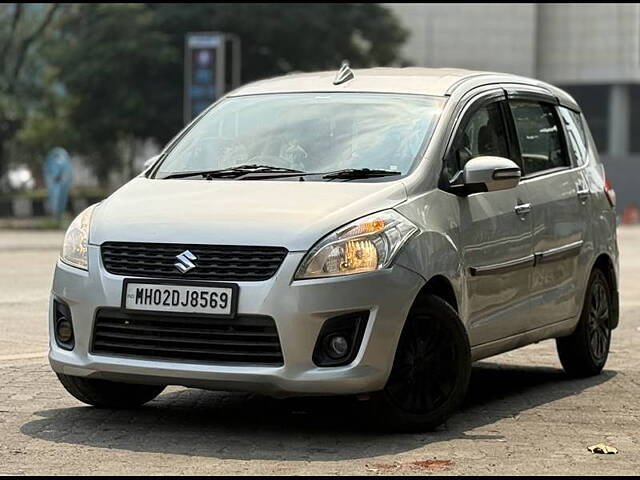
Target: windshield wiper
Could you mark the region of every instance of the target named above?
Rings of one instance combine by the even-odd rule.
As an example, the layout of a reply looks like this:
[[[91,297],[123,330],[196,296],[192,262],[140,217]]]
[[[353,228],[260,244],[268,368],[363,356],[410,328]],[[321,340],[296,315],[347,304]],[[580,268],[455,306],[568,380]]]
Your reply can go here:
[[[251,173],[274,173],[297,174],[302,174],[306,172],[282,167],[277,167],[268,165],[249,164],[223,169],[182,172],[167,175],[161,179],[169,179],[186,178],[196,176],[201,176],[206,179],[219,178],[236,178]]]
[[[372,169],[367,168],[347,169],[324,173],[307,172],[283,167],[277,167],[268,165],[248,164],[224,169],[180,172],[161,177],[163,179],[174,179],[200,176],[209,180],[215,178],[228,178],[252,180],[294,176],[301,176],[322,175],[322,179],[343,179],[348,180],[388,176],[401,174],[401,172],[395,171]]]
[[[400,175],[402,172],[396,171],[363,168],[356,169],[345,169],[327,173],[321,178],[328,179],[344,179],[348,180],[365,178],[380,177],[395,175]]]

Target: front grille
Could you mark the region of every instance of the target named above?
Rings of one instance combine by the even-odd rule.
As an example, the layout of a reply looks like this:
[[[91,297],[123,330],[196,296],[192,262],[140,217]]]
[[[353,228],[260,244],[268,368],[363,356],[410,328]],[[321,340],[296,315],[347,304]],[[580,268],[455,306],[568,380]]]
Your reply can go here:
[[[120,309],[105,308],[97,310],[92,343],[92,353],[101,354],[111,354],[144,358],[232,364],[255,364],[275,366],[283,364],[283,357],[274,320],[267,316],[242,315],[232,319],[207,318],[202,316],[151,314],[132,314]]]
[[[109,273],[126,276],[235,281],[260,281],[269,279],[276,273],[288,252],[284,247],[228,246],[172,244],[108,242],[101,245],[103,264]],[[196,267],[182,274],[176,267],[177,257],[186,250],[192,252],[197,258],[194,262]]]

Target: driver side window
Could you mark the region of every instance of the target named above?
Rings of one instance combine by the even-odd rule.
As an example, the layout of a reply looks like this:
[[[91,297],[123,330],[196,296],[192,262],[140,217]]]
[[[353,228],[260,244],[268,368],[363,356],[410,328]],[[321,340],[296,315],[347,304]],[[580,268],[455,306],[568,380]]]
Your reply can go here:
[[[453,144],[444,162],[444,174],[446,179],[450,181],[461,171],[470,159],[481,156],[496,156],[509,158],[508,142],[499,102],[493,102],[478,108],[463,124],[456,134]]]

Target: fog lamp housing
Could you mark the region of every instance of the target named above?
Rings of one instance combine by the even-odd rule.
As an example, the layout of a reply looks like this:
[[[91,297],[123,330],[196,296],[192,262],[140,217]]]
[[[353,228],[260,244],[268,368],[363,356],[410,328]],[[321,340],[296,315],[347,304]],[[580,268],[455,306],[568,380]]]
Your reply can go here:
[[[73,350],[75,343],[72,319],[70,309],[68,305],[60,300],[54,299],[53,304],[53,328],[55,343],[61,348],[67,350]]]
[[[369,311],[361,311],[338,316],[327,319],[321,329],[317,339],[313,355],[313,361],[317,366],[324,367],[340,366],[350,364],[355,358],[360,348],[369,315]]]

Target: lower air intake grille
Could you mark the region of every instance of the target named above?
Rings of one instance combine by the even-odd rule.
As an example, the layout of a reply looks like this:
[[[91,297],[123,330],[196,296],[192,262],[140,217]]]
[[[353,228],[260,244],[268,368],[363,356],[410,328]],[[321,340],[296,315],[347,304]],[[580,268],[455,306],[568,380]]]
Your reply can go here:
[[[101,354],[111,354],[151,359],[163,359],[210,363],[255,364],[275,366],[283,364],[283,358],[275,323],[271,317],[241,315],[231,319],[208,318],[188,315],[180,316],[157,314],[132,314],[119,309],[105,308],[97,311],[92,344],[92,353]]]

